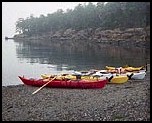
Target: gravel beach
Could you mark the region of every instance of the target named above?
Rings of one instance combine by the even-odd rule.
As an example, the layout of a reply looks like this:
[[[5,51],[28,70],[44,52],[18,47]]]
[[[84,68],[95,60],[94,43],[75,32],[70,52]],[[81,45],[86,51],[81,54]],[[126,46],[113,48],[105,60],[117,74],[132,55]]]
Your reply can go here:
[[[122,84],[108,84],[102,89],[70,89],[48,88],[44,88],[34,95],[31,94],[39,87],[34,87],[21,84],[22,85],[2,87],[2,121],[150,121],[150,65],[148,65],[148,70],[146,76],[144,80],[130,80],[126,83]]]

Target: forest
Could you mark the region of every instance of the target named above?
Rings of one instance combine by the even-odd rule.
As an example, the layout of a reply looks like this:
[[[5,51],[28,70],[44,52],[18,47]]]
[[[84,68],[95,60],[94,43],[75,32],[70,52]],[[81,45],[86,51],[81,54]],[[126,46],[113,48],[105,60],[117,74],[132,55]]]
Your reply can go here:
[[[48,32],[53,32],[61,29],[65,30],[68,29],[83,30],[81,29],[91,28],[95,29],[100,27],[103,30],[119,28],[119,29],[132,28],[139,28],[137,27],[143,28],[150,25],[150,2],[106,2],[108,3],[102,2],[98,2],[96,5],[90,2],[87,4],[79,4],[72,10],[73,9],[68,9],[64,12],[62,9],[58,9],[57,11],[53,13],[48,13],[45,17],[42,13],[39,17],[33,17],[35,16],[31,14],[29,17],[25,18],[19,18],[16,22],[16,31],[20,34],[25,34],[31,36],[37,34],[44,34]]]

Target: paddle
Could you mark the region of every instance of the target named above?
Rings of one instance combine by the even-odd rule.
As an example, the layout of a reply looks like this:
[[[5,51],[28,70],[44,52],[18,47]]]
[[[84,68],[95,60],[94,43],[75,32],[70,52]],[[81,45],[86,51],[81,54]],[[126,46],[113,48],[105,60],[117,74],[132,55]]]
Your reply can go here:
[[[133,73],[131,73],[131,75],[127,75],[127,76],[130,81],[131,77],[135,74]]]
[[[56,76],[42,86],[32,93],[33,94],[37,93],[39,91],[48,84],[58,77],[59,76]]]
[[[107,80],[110,82],[111,82],[111,80],[114,76],[113,75]]]

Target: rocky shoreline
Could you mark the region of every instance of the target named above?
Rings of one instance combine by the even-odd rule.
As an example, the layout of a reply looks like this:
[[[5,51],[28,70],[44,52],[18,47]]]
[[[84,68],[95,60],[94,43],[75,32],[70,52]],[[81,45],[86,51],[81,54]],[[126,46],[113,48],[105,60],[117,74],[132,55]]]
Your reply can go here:
[[[70,89],[44,88],[36,94],[32,96],[32,93],[39,87],[33,87],[25,85],[21,85],[13,86],[2,87],[2,121],[150,121],[150,65],[148,65],[148,69],[147,74],[144,80],[130,80],[126,83],[122,84],[110,84],[106,85],[103,89]]]
[[[91,41],[91,42],[107,44],[113,45],[126,46],[133,46],[145,48],[150,48],[150,27],[145,27],[147,28],[131,28],[123,29],[123,30],[118,28],[113,30],[102,30],[102,28],[98,28],[96,29],[90,28],[83,30],[76,30],[72,29],[60,30],[53,32],[49,32],[30,36],[23,34],[19,34],[14,36],[14,39],[17,40],[25,39],[28,40],[40,40],[47,41],[49,40],[50,42],[55,40],[56,41],[64,41],[71,40],[71,43],[73,43],[72,40],[76,41],[81,40]]]

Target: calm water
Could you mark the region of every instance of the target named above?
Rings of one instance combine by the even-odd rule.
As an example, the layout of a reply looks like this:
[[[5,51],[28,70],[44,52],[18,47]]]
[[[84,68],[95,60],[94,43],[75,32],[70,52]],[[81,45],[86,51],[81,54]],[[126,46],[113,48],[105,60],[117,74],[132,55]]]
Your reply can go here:
[[[106,64],[107,65],[112,66],[116,66],[118,67],[126,64],[134,66],[139,66],[143,65],[147,62],[149,63],[150,52],[147,50],[142,49],[138,48],[126,48],[110,46],[101,45],[93,45],[86,43],[80,44],[82,43],[76,43],[76,45],[65,43],[64,42],[56,43],[51,44],[48,42],[44,44],[42,41],[37,42],[6,40],[3,39],[2,44],[2,84],[3,86],[12,85],[22,84],[18,77],[19,75],[23,75],[27,77],[32,77],[36,78],[41,76],[40,75],[45,73],[58,74],[62,72],[63,73],[70,73],[75,70],[81,70],[100,69],[104,69]]]

